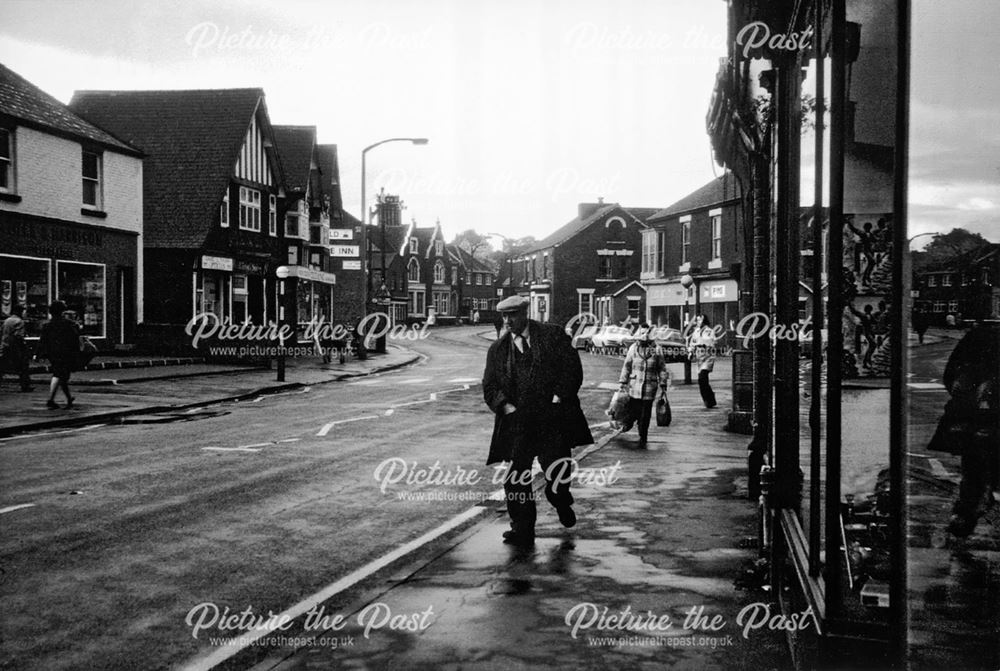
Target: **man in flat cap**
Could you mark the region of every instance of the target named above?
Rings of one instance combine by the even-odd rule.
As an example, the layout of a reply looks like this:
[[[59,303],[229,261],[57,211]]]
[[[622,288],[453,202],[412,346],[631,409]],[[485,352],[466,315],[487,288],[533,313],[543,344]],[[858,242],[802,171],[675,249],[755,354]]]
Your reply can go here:
[[[581,363],[568,335],[557,325],[541,323],[528,319],[529,298],[513,295],[498,304],[504,327],[488,352],[483,381],[484,400],[495,413],[494,429],[487,464],[511,462],[503,487],[512,528],[504,534],[504,542],[521,546],[534,544],[536,508],[533,496],[531,470],[536,456],[546,476],[545,496],[556,510],[560,521],[567,528],[577,523],[569,487],[572,471],[571,451],[573,447],[592,443],[593,439],[577,396],[583,377]]]

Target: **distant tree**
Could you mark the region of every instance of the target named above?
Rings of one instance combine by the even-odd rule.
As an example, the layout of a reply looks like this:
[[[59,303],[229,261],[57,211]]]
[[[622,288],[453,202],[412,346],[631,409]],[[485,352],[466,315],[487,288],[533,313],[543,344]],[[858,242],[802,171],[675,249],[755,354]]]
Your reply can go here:
[[[493,249],[489,237],[479,233],[473,229],[468,229],[457,234],[451,243],[458,246],[465,250],[474,257],[484,260],[488,260]]]
[[[945,263],[957,257],[989,244],[989,241],[979,234],[971,232],[962,228],[955,228],[948,232],[934,235],[931,241],[922,251],[914,252],[912,256],[913,272],[919,272],[925,269]]]

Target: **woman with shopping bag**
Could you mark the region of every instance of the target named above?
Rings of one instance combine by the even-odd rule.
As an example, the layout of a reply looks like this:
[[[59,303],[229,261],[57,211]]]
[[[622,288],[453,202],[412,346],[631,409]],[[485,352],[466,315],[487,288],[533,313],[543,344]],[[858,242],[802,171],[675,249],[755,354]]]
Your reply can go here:
[[[647,324],[642,324],[636,333],[638,339],[628,348],[620,375],[621,391],[628,394],[629,414],[638,424],[639,438],[638,449],[645,449],[647,445],[648,431],[653,412],[653,405],[659,391],[661,398],[665,399],[670,376],[666,366],[666,359],[663,351],[652,339],[650,330]]]

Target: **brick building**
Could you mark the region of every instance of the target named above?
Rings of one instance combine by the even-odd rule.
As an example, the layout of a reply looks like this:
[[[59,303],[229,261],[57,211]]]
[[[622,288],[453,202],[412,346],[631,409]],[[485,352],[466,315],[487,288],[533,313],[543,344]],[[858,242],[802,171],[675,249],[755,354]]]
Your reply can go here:
[[[625,208],[618,204],[606,204],[600,200],[596,203],[581,203],[575,218],[512,260],[513,283],[516,293],[530,297],[530,317],[543,322],[567,323],[579,313],[595,313],[595,296],[624,281],[639,279],[642,232],[646,229],[645,219],[656,212],[656,208]],[[627,317],[627,313],[603,315],[610,321],[620,322]]]
[[[740,245],[743,235],[742,209],[736,182],[732,175],[726,173],[648,218],[649,227],[643,234],[641,279],[647,290],[648,311],[647,318],[651,322],[679,328],[694,314],[703,312],[713,325],[722,324],[726,328],[739,318],[739,283],[742,260]],[[680,280],[689,275],[693,283],[686,292]]]

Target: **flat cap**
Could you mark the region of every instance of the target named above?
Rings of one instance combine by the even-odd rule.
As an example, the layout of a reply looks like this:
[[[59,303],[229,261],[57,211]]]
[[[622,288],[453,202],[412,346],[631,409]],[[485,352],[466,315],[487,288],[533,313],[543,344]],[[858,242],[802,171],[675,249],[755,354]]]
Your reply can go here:
[[[500,312],[513,312],[528,308],[530,304],[529,298],[523,296],[513,295],[501,301],[497,305],[496,310]]]

